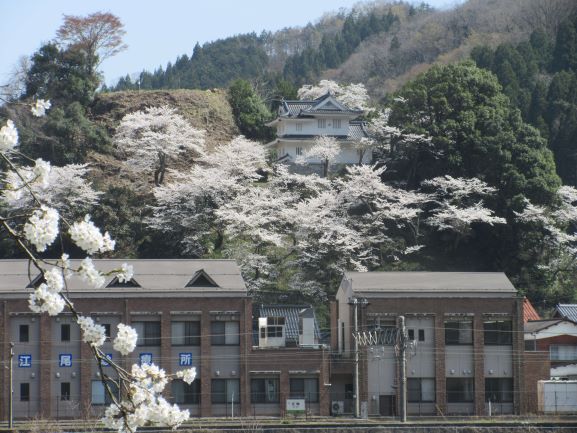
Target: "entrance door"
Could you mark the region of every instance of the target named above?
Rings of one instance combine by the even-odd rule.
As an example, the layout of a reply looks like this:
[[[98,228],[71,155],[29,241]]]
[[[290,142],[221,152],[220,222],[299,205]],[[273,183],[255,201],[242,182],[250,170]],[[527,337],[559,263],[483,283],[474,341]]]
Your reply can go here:
[[[381,416],[387,416],[392,417],[396,415],[396,396],[392,395],[379,395],[379,412]]]

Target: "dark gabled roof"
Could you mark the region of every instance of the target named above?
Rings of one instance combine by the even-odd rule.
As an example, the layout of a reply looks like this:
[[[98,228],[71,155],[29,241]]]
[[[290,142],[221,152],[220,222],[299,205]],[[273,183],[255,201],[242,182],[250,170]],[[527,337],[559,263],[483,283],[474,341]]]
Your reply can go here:
[[[191,279],[185,286],[189,288],[194,287],[219,287],[217,283],[208,275],[204,269],[199,269],[194,275]]]
[[[38,288],[41,284],[46,283],[46,281],[43,275],[39,274],[29,282],[27,286],[26,284],[26,288]]]
[[[131,280],[127,281],[120,282],[118,278],[119,277],[114,277],[113,280],[108,283],[106,287],[133,287],[131,288],[137,287],[141,287],[139,283],[133,278]]]
[[[326,134],[327,137],[331,137],[336,139],[339,141],[356,141],[362,138],[368,138],[369,135],[365,127],[365,123],[362,121],[349,121],[348,135],[338,135]],[[278,137],[279,139],[288,140],[313,140],[319,137],[319,135],[307,134],[286,134]]]
[[[300,317],[310,317],[314,318],[315,336],[320,342],[320,332],[314,311],[314,309],[309,305],[262,305],[258,306],[254,306],[255,310],[254,315],[255,318],[262,317],[285,317],[285,340],[287,343],[292,342],[298,344],[299,340],[299,331]],[[258,345],[258,330],[256,330],[256,335],[253,333],[253,341],[254,345]],[[256,341],[254,338],[256,336]]]
[[[530,321],[524,324],[524,333],[534,333],[548,328],[564,321],[564,319],[549,319],[545,320]]]
[[[313,101],[283,101],[283,107],[286,115],[293,116],[298,116],[301,112],[309,109],[314,103]]]
[[[350,140],[358,140],[362,138],[368,138],[369,136],[368,132],[365,127],[365,122],[361,121],[349,121],[348,138]]]
[[[362,114],[364,110],[352,109],[348,108],[334,98],[335,97],[328,92],[326,94],[314,100],[282,100],[279,109],[279,114],[291,117],[308,116],[316,114],[331,114],[338,113],[358,115]],[[330,103],[330,108],[326,108],[324,107]],[[325,102],[329,97],[332,101]]]
[[[562,317],[567,319],[573,322],[577,323],[577,304],[557,304],[554,316],[557,317]]]

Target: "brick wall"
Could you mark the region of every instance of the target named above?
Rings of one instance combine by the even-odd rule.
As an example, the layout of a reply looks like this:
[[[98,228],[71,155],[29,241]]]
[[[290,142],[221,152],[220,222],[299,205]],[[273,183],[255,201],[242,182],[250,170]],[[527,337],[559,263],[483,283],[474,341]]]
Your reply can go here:
[[[528,351],[524,353],[523,367],[524,373],[524,387],[520,389],[524,394],[524,403],[521,412],[531,414],[537,413],[538,409],[538,387],[537,385],[539,380],[548,380],[550,377],[550,365],[548,352],[532,352]]]
[[[435,315],[435,363],[436,385],[436,404],[438,414],[444,414],[446,410],[446,395],[445,382],[446,378],[445,363],[444,328],[445,314],[452,314],[461,313],[474,315],[474,345],[475,415],[484,415],[485,408],[484,397],[484,362],[483,318],[485,314],[502,314],[512,318],[514,331],[519,330],[519,323],[522,323],[522,299],[511,298],[370,298],[369,303],[361,316],[360,327],[367,325],[366,316],[371,313],[386,313],[398,315],[423,314]],[[369,379],[366,375],[367,363],[361,361],[361,398],[366,398]],[[513,332],[513,353],[522,353],[524,345],[523,332]],[[520,365],[523,359],[514,357],[514,387],[522,387],[523,379],[519,368],[515,364]],[[520,408],[522,400],[521,393],[517,391],[515,399],[515,406]]]

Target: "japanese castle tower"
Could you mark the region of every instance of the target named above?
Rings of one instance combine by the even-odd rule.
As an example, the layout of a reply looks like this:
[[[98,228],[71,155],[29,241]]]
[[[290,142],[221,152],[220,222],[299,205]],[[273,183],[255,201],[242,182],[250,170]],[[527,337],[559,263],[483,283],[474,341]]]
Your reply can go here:
[[[335,137],[340,145],[340,154],[330,163],[338,165],[359,164],[360,153],[353,147],[354,143],[369,136],[363,122],[356,119],[365,112],[359,109],[349,109],[341,103],[330,92],[314,100],[282,100],[278,110],[278,117],[266,125],[276,128],[276,139],[265,145],[276,152],[277,160],[292,164],[298,158],[304,158],[307,165],[316,172],[315,166],[320,167],[321,161],[317,158],[306,157],[308,150],[313,146],[315,138],[322,136]],[[369,149],[363,156],[362,163],[370,163],[372,159],[372,153]]]

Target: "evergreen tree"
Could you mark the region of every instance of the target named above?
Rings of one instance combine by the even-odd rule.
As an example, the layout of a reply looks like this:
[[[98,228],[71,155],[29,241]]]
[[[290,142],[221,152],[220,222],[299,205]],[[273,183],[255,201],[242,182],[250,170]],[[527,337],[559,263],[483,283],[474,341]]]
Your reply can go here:
[[[557,34],[553,57],[552,65],[553,71],[571,70],[577,73],[577,33],[575,29],[575,25],[570,21],[566,20],[560,26]]]
[[[250,139],[264,140],[268,140],[272,138],[272,131],[264,125],[272,117],[266,106],[258,94],[256,94],[250,83],[244,80],[235,80],[229,88],[229,99],[237,125],[243,135]]]
[[[403,179],[410,188],[417,188],[424,180],[445,175],[456,177],[478,177],[497,189],[495,200],[490,203],[497,215],[507,219],[507,224],[487,230],[483,227],[475,227],[469,239],[455,246],[454,241],[441,233],[429,233],[436,239],[425,243],[438,246],[422,262],[431,261],[430,265],[440,269],[477,269],[506,271],[519,288],[531,291],[540,289],[538,285],[543,278],[543,272],[538,265],[544,259],[537,255],[535,246],[543,243],[545,234],[519,224],[514,211],[521,211],[525,199],[548,205],[554,201],[560,181],[556,174],[553,157],[537,130],[523,122],[519,112],[502,92],[496,76],[469,63],[455,65],[436,66],[406,86],[398,93],[391,117],[391,124],[410,132],[427,136],[426,143],[415,151],[413,146],[397,147],[388,166],[392,176],[407,174]],[[435,260],[448,254],[448,262]]]

